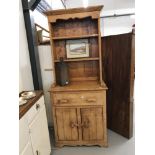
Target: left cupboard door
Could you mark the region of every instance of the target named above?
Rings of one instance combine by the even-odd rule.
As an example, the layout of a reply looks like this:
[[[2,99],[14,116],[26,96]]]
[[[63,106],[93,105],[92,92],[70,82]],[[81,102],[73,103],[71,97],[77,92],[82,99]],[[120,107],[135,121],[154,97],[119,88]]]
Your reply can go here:
[[[57,136],[58,141],[75,141],[79,140],[78,130],[78,126],[77,109],[75,108],[56,108],[55,111],[56,122]]]
[[[31,142],[27,142],[29,143],[25,146],[24,150],[19,154],[22,155],[34,155],[33,152],[31,144]]]
[[[29,126],[30,130],[30,136],[32,144],[33,151],[34,155],[50,155],[51,151],[50,141],[49,137],[49,133],[48,128],[46,114],[45,107],[43,107],[37,115]]]

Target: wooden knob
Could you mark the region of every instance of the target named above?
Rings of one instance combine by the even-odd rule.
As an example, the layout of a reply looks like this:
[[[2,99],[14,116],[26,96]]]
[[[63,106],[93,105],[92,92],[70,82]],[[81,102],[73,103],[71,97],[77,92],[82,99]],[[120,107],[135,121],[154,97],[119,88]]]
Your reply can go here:
[[[96,99],[94,98],[90,98],[85,100],[88,102],[96,102]]]
[[[77,123],[73,122],[71,122],[70,125],[71,128],[78,127],[79,125]]]
[[[70,101],[66,99],[62,99],[58,101],[60,102],[58,103],[68,103]]]

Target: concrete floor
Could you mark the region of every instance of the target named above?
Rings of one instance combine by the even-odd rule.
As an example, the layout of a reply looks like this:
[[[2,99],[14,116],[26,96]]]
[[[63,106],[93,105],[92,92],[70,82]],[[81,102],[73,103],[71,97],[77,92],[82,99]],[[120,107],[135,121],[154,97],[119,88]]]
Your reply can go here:
[[[52,155],[134,155],[135,150],[134,149],[135,141],[134,137],[129,140],[117,134],[116,133],[109,130],[108,131],[108,136],[109,146],[108,148],[104,148],[96,146],[86,147],[85,146],[81,147],[68,147],[66,146],[62,148],[54,148],[52,145]]]

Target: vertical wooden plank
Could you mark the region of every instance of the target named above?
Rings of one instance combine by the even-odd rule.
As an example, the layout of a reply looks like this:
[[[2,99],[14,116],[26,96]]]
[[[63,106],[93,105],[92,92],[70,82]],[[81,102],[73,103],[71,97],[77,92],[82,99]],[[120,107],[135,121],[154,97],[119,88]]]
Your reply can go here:
[[[134,97],[133,99],[134,93],[134,87],[135,71],[135,31],[133,28],[132,37],[131,52],[131,58],[130,73],[130,101],[129,105],[130,103],[129,108],[129,136],[127,137],[131,138],[133,135],[133,111]]]
[[[71,133],[70,120],[70,109],[64,108],[63,113],[63,118],[64,128],[64,132],[65,140],[71,140]]]
[[[89,111],[89,114],[86,115],[89,115],[88,119],[89,117],[88,121],[89,119],[89,134],[90,140],[96,140],[96,129],[97,131],[96,126],[96,119],[95,114],[96,108],[91,109],[93,108],[91,108]]]
[[[77,115],[77,110],[75,109],[70,109],[70,122],[74,122],[74,123],[78,124]],[[71,129],[71,140],[78,140],[78,128],[76,127],[72,128]]]
[[[101,38],[100,25],[100,18],[98,18],[98,32],[99,34],[98,39],[99,53],[99,59],[100,57],[99,62],[99,70],[100,82],[102,86],[103,84],[102,71],[102,59],[101,46]],[[102,52],[103,52],[103,51],[102,50]]]
[[[103,125],[105,123],[103,119],[103,113],[102,108],[96,108],[95,114],[96,118],[95,116],[96,120],[96,139],[99,140],[103,140],[104,138],[104,132],[103,134],[104,130]]]
[[[88,109],[82,108],[81,109],[81,119],[83,124],[85,122],[88,117],[89,119],[89,116],[87,114]],[[90,139],[89,136],[90,135],[89,132],[89,128],[87,128],[83,127],[82,130],[82,136],[83,140],[89,140]]]
[[[77,108],[77,116],[78,124],[81,124],[82,122],[81,109],[79,108]],[[79,141],[82,141],[82,135],[83,137],[82,133],[82,129],[80,128],[78,128],[79,137]]]
[[[52,59],[51,57],[52,63],[53,66],[50,68],[53,68],[54,84],[56,84],[56,79],[55,70],[54,57],[55,59],[54,52],[55,49],[54,48],[54,43],[52,37],[53,31],[52,26],[50,22],[48,22],[49,29],[50,33],[50,39],[51,49],[51,53]]]
[[[58,136],[57,134],[58,137],[58,140],[65,140],[64,131],[63,118],[63,110],[59,108],[56,108],[56,117],[57,131]]]
[[[103,92],[104,96],[103,103],[105,103],[102,108],[103,112],[102,117],[103,115],[103,121],[104,125],[103,128],[104,136],[104,140],[105,146],[108,146],[108,142],[107,133],[107,109],[106,104],[107,106],[106,101],[106,91]]]

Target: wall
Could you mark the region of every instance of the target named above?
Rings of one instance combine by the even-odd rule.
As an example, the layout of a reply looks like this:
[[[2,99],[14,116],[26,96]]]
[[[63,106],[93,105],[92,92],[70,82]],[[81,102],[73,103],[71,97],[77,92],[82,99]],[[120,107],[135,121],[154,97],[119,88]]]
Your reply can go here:
[[[32,77],[32,73],[30,63],[28,47],[26,33],[24,19],[23,14],[21,1],[19,1],[19,92],[23,91],[24,90],[32,90],[34,89]]]
[[[48,22],[46,16],[45,16],[36,10],[32,11],[34,12],[30,12],[34,15],[33,16],[35,23],[36,23],[48,30],[49,30],[48,26]]]
[[[134,19],[129,16],[124,16],[120,17],[116,17],[106,18],[101,18],[101,35],[104,36],[116,35],[121,34],[132,32],[132,27],[135,22],[135,19]]]
[[[99,5],[104,5],[104,9],[105,11],[109,10],[120,9],[130,8],[134,8],[135,4],[134,5],[135,1],[136,0],[86,0],[88,1],[88,5],[90,6]],[[66,0],[66,4],[67,8],[82,7],[83,7],[83,1],[85,0]]]
[[[53,11],[54,10],[59,9],[64,9],[64,5],[62,4],[61,0],[51,0],[52,4],[51,2],[52,6]]]
[[[51,84],[54,82],[54,78],[53,73],[52,71],[45,71],[45,69],[53,68],[52,67],[51,50],[51,46],[49,45],[45,45],[41,46],[38,46],[39,57],[41,70],[42,81],[43,85],[43,89],[45,97],[45,102],[47,114],[48,122],[49,125],[52,125],[53,124],[52,119],[52,110],[50,96],[49,92],[48,92],[50,89]]]
[[[121,34],[128,33],[132,31],[132,26],[135,22],[135,20],[129,16],[125,16],[123,17],[119,17],[107,18],[101,19],[101,35],[104,36],[116,35]],[[133,0],[95,0],[88,0],[88,6],[100,5],[104,5],[104,7],[102,11],[101,12],[101,16],[107,15],[122,14],[134,13],[135,1]],[[74,1],[72,0],[67,0],[66,3],[67,8],[82,7],[83,7],[83,0]]]

